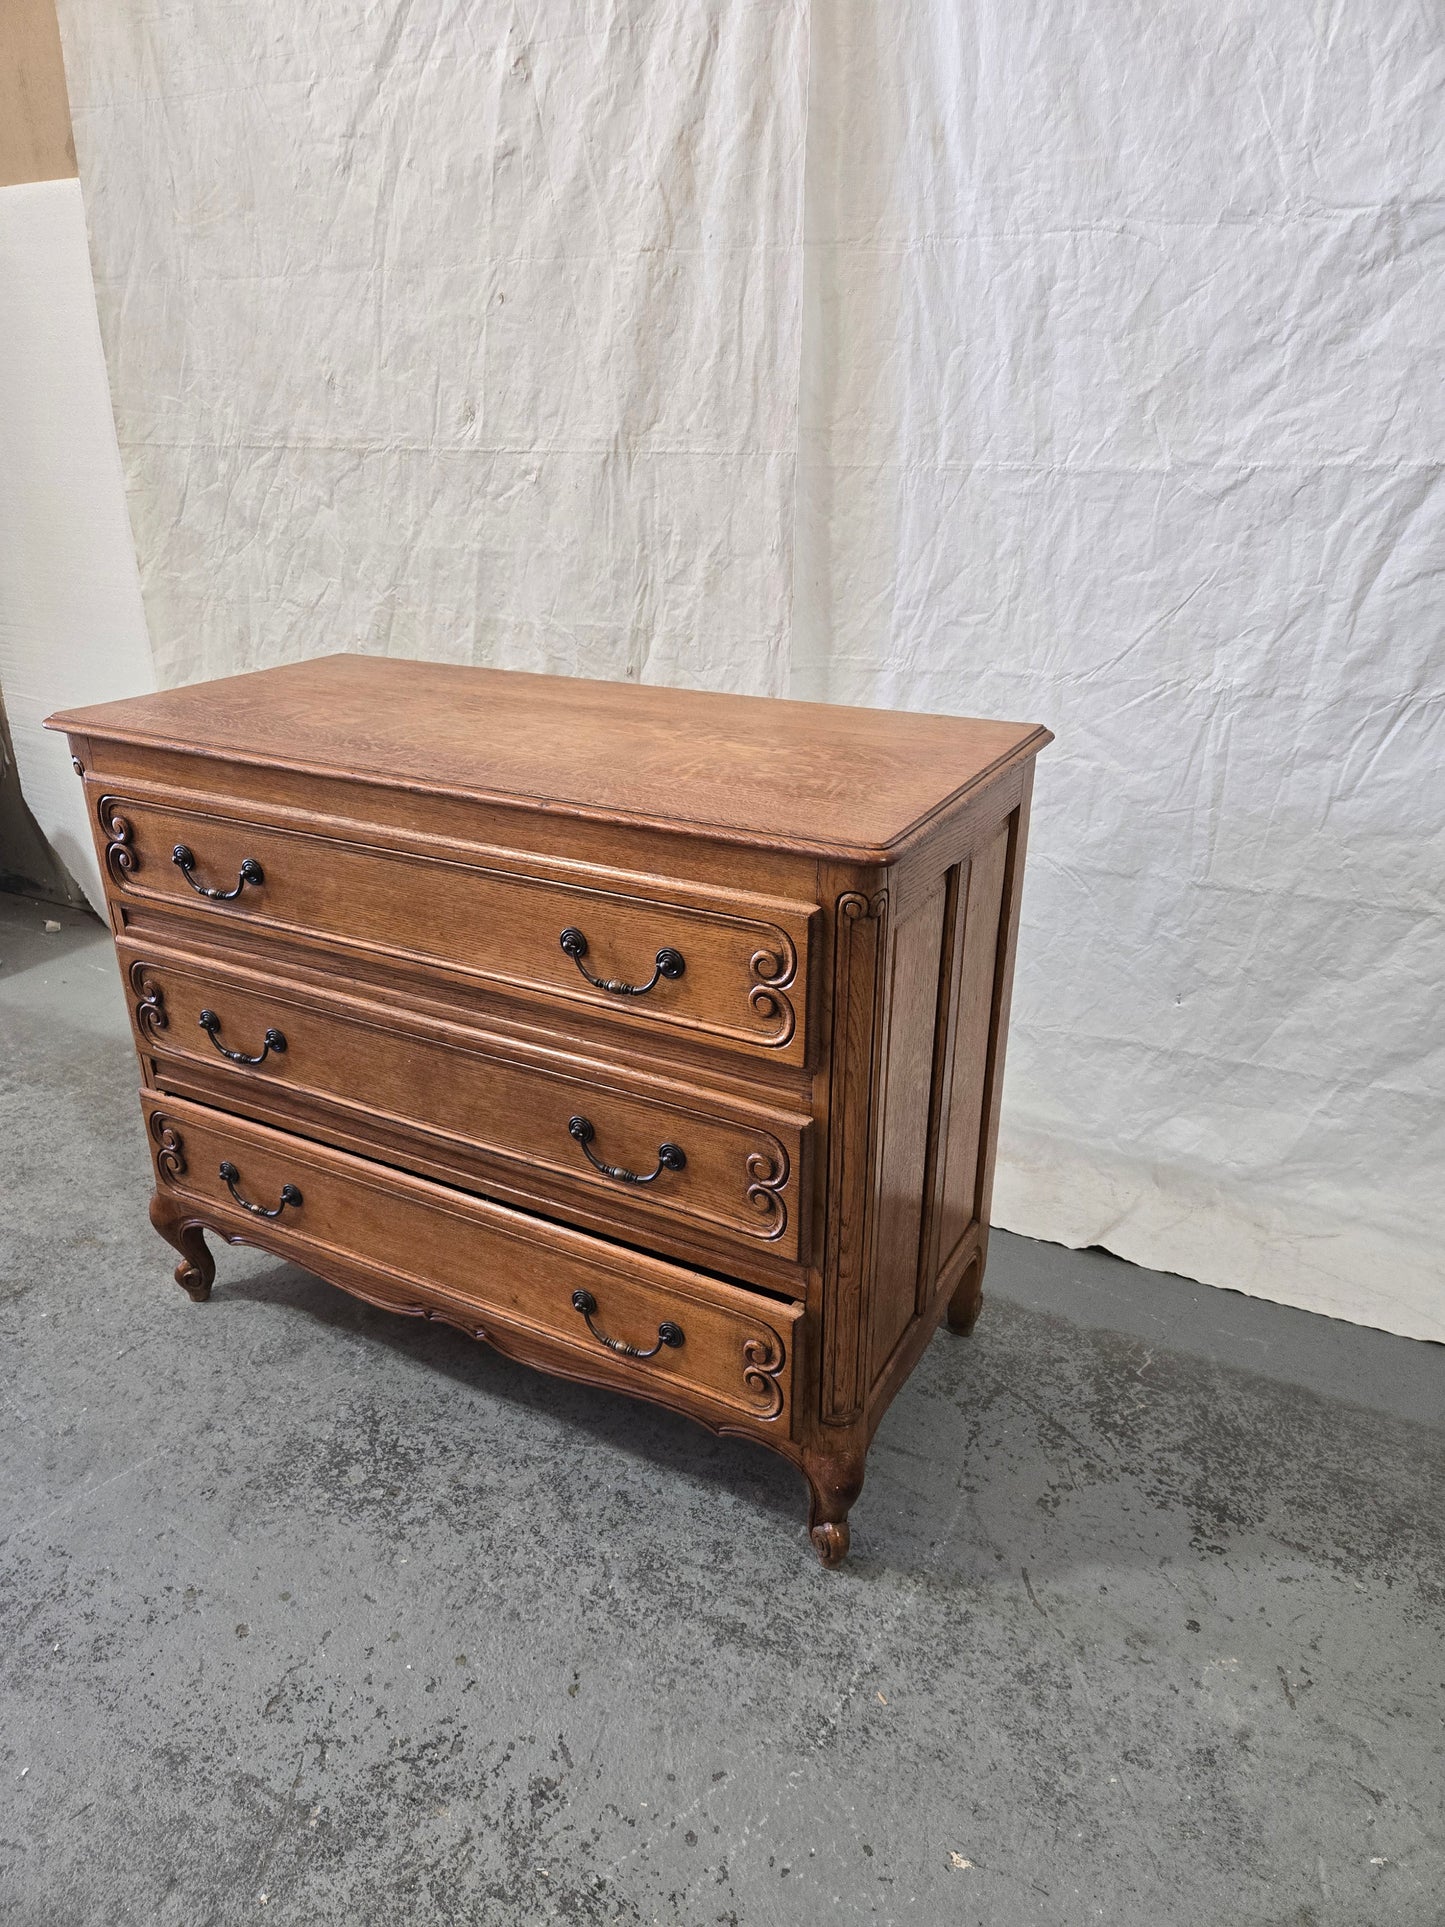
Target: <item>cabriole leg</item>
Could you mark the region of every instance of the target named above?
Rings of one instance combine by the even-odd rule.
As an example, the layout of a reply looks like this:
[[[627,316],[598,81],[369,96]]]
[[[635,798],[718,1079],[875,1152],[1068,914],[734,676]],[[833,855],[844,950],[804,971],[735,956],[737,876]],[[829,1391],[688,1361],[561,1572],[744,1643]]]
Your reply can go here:
[[[802,1467],[810,1489],[809,1535],[821,1563],[826,1567],[837,1567],[846,1556],[850,1545],[849,1512],[861,1491],[864,1479],[864,1456],[862,1450],[831,1456],[805,1456]]]
[[[149,1210],[150,1219],[157,1232],[181,1254],[182,1262],[175,1267],[174,1279],[194,1302],[205,1302],[210,1296],[215,1273],[214,1260],[206,1245],[202,1227],[194,1221],[187,1221],[168,1198],[156,1193],[152,1198]]]

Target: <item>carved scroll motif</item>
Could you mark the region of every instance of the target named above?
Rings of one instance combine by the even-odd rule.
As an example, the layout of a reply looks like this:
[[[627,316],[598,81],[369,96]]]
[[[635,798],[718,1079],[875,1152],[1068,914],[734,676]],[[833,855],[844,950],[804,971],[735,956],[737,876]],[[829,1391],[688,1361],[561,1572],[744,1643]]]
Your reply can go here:
[[[748,994],[749,1004],[757,1016],[767,1023],[778,1019],[779,1028],[767,1041],[775,1047],[784,1047],[792,1038],[796,1028],[796,1015],[791,1000],[783,993],[793,983],[797,968],[796,948],[783,932],[775,931],[776,945],[758,948],[750,958],[749,970],[753,982]]]
[[[750,1337],[743,1344],[744,1381],[751,1393],[767,1402],[754,1415],[769,1421],[778,1416],[783,1408],[783,1394],[780,1377],[786,1354],[776,1335],[769,1331],[763,1336]]]
[[[145,976],[147,965],[138,961],[130,965],[129,979],[136,998],[135,1015],[138,1026],[143,1034],[153,1037],[168,1027],[168,1017],[165,1008],[162,988]]]
[[[787,1205],[781,1194],[786,1186],[790,1173],[789,1159],[782,1145],[770,1138],[770,1150],[754,1150],[746,1159],[746,1175],[750,1181],[746,1193],[747,1203],[768,1223],[764,1236],[770,1241],[780,1238],[786,1229],[788,1220]]]
[[[107,841],[104,860],[109,874],[116,883],[122,883],[140,867],[140,858],[132,846],[133,829],[130,821],[119,811],[119,799],[108,795],[101,798],[97,807],[98,818]]]
[[[149,1122],[149,1129],[158,1146],[156,1161],[158,1172],[162,1178],[173,1182],[184,1174],[187,1167],[181,1138],[170,1121],[159,1112],[152,1112]]]
[[[887,892],[880,892],[871,898],[859,892],[847,892],[838,898],[837,911],[839,916],[851,922],[855,922],[861,919],[882,919],[887,908]]]

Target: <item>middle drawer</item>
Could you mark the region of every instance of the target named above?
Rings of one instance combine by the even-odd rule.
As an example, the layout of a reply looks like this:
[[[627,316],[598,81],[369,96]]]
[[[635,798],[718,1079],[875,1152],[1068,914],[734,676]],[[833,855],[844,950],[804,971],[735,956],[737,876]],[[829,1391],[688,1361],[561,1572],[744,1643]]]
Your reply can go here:
[[[668,1226],[795,1262],[805,1261],[810,1120],[799,1115],[680,1081],[620,1073],[616,1067],[283,976],[122,939],[118,945],[139,1049],[167,1084],[166,1065],[201,1067],[209,1080],[245,1080],[273,1109],[311,1100],[361,1127],[388,1124],[484,1158],[505,1174],[547,1173],[547,1188],[599,1206],[643,1239],[648,1225]]]

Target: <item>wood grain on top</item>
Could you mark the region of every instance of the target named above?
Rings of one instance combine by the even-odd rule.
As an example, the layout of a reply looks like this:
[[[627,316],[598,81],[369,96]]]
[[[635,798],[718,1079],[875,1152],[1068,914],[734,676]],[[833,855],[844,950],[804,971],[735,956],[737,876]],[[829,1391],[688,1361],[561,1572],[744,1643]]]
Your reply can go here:
[[[492,799],[524,799],[597,815],[715,829],[767,843],[862,855],[887,851],[950,799],[1052,739],[1041,726],[736,696],[357,655],[337,655],[58,714],[49,723],[71,733]]]

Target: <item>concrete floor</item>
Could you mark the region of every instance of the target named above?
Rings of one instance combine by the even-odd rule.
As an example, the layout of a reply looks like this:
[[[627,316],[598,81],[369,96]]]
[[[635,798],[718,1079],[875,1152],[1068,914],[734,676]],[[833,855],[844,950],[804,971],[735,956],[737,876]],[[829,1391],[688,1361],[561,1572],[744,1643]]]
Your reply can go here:
[[[823,1572],[806,1546],[802,1484],[781,1460],[641,1405],[532,1374],[449,1331],[386,1317],[257,1252],[221,1247],[214,1302],[190,1305],[144,1215],[150,1179],[119,984],[105,933],[79,916],[0,898],[0,1145],[4,1346],[0,1918],[34,1927],[168,1923],[664,1923],[710,1927],[906,1922],[1012,1927],[1105,1921],[1112,1927],[1438,1927],[1445,1917],[1443,1352],[1052,1247],[999,1236],[977,1335],[937,1338],[877,1439],[845,1569]]]

